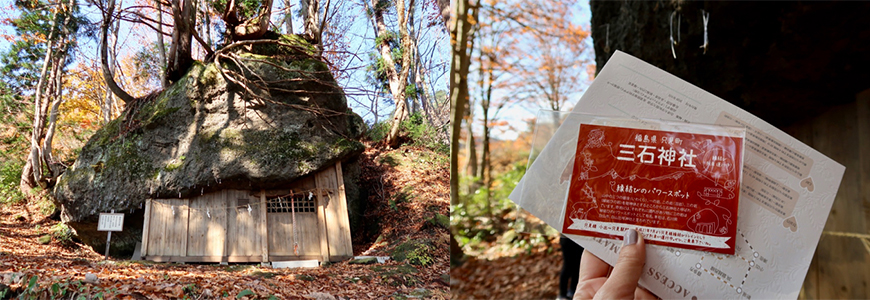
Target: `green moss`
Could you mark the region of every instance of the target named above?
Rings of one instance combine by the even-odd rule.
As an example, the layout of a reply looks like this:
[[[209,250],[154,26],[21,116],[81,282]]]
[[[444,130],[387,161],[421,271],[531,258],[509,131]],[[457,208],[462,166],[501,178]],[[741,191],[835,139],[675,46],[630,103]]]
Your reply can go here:
[[[414,274],[419,271],[413,266],[405,264],[396,266],[392,265],[378,265],[371,267],[372,271],[376,272],[378,277],[380,277],[383,282],[390,286],[414,286],[421,282]]]
[[[214,139],[217,135],[217,131],[203,131],[198,133],[199,141],[202,143],[210,143],[214,141]]]
[[[177,159],[170,163],[166,165],[163,169],[168,172],[174,171],[182,166],[186,157],[182,155]]]
[[[162,119],[176,112],[182,108],[180,107],[170,107],[170,100],[177,96],[185,90],[183,80],[180,80],[161,95],[157,97],[152,101],[144,104],[138,111],[135,117],[139,122],[142,127],[148,127],[155,124]]]
[[[426,266],[434,263],[434,259],[431,255],[432,246],[429,241],[420,239],[407,241],[395,247],[390,255],[397,261],[406,261],[412,265]]]
[[[199,84],[205,86],[209,86],[217,84],[219,79],[220,73],[214,63],[210,63],[201,68],[193,69],[191,70],[197,72],[197,79]]]
[[[402,265],[396,265],[398,266],[390,265],[380,265],[372,266],[370,269],[375,272],[379,273],[379,275],[388,275],[386,276],[403,274],[405,275],[418,273],[418,269],[413,266],[404,264]]]
[[[323,62],[317,59],[296,57],[297,58],[290,58],[278,56],[273,56],[246,52],[238,54],[239,57],[247,59],[243,62],[252,68],[269,72],[282,73],[282,79],[294,79],[310,77],[314,74],[328,74],[329,70],[327,65]],[[290,70],[290,72],[283,70],[279,70],[273,66],[266,63],[259,62],[251,60],[260,60],[269,62]]]
[[[259,270],[253,272],[249,275],[256,277],[266,278],[266,279],[275,277],[278,274],[270,272],[266,272]]]
[[[120,126],[122,123],[122,118],[120,117],[111,121],[95,132],[93,136],[90,141],[85,147],[87,149],[94,147],[102,147],[106,145],[119,136],[120,130]]]
[[[250,269],[254,269],[257,268],[251,265],[232,265],[224,268],[225,271],[230,272],[246,271]]]
[[[332,144],[331,148],[332,154],[340,154],[344,153],[345,154],[363,150],[365,146],[361,143],[357,141],[349,140],[344,138],[340,138]]]
[[[52,236],[48,234],[47,234],[38,238],[37,242],[40,244],[44,244],[42,245],[48,244],[51,242]]]
[[[309,275],[304,274],[300,274],[295,276],[296,279],[308,281],[313,281],[317,279],[316,277]]]
[[[347,263],[349,264],[373,264],[377,263],[377,258],[373,257],[368,257],[370,258],[364,258],[352,260]]]
[[[428,298],[432,296],[432,292],[426,289],[416,289],[415,290],[411,292],[409,296],[412,298],[419,299]]]
[[[300,55],[309,56],[315,56],[316,52],[316,47],[298,35],[284,35],[270,31],[265,34],[262,38],[265,39],[276,40],[290,47],[273,44],[256,44],[251,48],[253,53],[268,55],[285,55],[296,56]]]
[[[147,157],[142,156],[136,147],[136,143],[139,137],[135,135],[125,137],[124,141],[117,141],[107,146],[107,154],[104,161],[105,169],[110,170],[122,170],[122,174],[128,174],[133,178],[146,178],[150,176],[154,173],[155,169],[151,164],[151,160]]]
[[[278,129],[274,130],[242,130],[227,128],[218,132],[204,132],[199,135],[199,141],[203,153],[219,153],[225,157],[242,157],[261,167],[284,165],[289,163],[296,164],[300,171],[310,171],[310,165],[308,161],[317,156],[317,152],[325,150],[327,145],[320,143],[314,143],[302,140],[297,132],[291,132]]]
[[[439,226],[443,228],[448,229],[449,227],[449,221],[450,221],[448,216],[440,214],[436,214],[436,215],[428,220],[427,221],[431,224],[435,226]]]

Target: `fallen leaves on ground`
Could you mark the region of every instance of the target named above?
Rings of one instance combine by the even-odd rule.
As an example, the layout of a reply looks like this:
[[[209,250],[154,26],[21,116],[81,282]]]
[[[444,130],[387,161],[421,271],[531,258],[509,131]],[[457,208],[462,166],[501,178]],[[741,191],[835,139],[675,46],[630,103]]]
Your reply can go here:
[[[498,256],[487,255],[490,259],[470,257],[460,266],[451,269],[451,279],[450,286],[452,299],[555,299],[558,293],[559,276],[562,263],[561,253],[558,243],[532,249],[531,253],[525,252],[511,256]]]
[[[27,288],[30,278],[37,276],[35,285],[42,288],[47,299],[56,297],[53,284],[67,292],[91,296],[100,295],[109,299],[204,299],[245,296],[241,298],[313,299],[329,295],[349,299],[421,297],[440,299],[449,298],[445,276],[449,271],[448,230],[429,221],[437,214],[447,215],[449,208],[446,164],[430,161],[440,155],[424,149],[406,147],[393,150],[369,148],[361,157],[362,177],[371,186],[360,186],[370,192],[366,218],[378,218],[382,226],[368,234],[382,238],[378,243],[361,238],[355,238],[354,255],[389,255],[394,247],[407,240],[424,239],[431,243],[430,254],[432,259],[427,266],[416,266],[391,260],[384,264],[366,265],[350,264],[346,261],[309,269],[275,269],[253,265],[167,264],[138,261],[103,261],[103,257],[89,247],[76,244],[63,245],[56,240],[42,245],[37,239],[50,233],[57,222],[41,216],[31,215],[24,204],[0,207],[0,281],[3,274],[23,274],[25,279],[10,285],[20,291]],[[96,283],[84,283],[87,273],[95,274],[99,279]],[[401,161],[397,164],[381,159],[386,155]]]

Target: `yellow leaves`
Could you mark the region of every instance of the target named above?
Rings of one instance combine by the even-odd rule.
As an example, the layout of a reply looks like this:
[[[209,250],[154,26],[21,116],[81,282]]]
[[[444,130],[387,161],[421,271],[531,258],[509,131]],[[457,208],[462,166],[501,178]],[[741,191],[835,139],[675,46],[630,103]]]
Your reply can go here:
[[[98,67],[80,64],[68,71],[64,83],[64,100],[59,109],[59,122],[63,124],[77,124],[83,128],[96,128],[100,123],[100,115],[101,110],[99,104],[102,98],[105,94],[105,88],[103,87],[101,74]]]
[[[469,25],[473,26],[478,23],[477,22],[476,18],[471,14],[469,14],[466,19],[466,21]]]
[[[586,65],[587,69],[587,73],[589,80],[590,81],[594,80],[596,72],[596,65],[594,64],[588,64]]]
[[[510,124],[507,121],[503,120],[497,120],[495,121],[489,122],[488,127],[491,127],[506,126]]]

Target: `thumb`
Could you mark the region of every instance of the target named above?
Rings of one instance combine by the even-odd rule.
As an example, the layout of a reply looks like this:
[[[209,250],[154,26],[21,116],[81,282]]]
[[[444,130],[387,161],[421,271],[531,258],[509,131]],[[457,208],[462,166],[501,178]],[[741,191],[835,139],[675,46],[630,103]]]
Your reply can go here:
[[[600,296],[603,299],[619,299],[634,298],[635,293],[645,262],[645,244],[642,236],[634,229],[629,229],[624,236],[622,250],[621,248],[617,262],[611,274],[596,296]]]

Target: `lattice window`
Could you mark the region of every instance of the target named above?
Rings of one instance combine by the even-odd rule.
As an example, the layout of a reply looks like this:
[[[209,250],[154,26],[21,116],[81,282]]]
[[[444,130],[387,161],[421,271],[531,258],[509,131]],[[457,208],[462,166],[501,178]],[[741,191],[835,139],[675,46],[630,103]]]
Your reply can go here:
[[[308,195],[301,195],[295,195],[283,197],[267,198],[267,213],[291,213],[291,208],[295,208],[295,212],[300,213],[311,212],[315,212],[316,205],[314,196],[310,200]],[[293,202],[291,204],[291,197]]]

